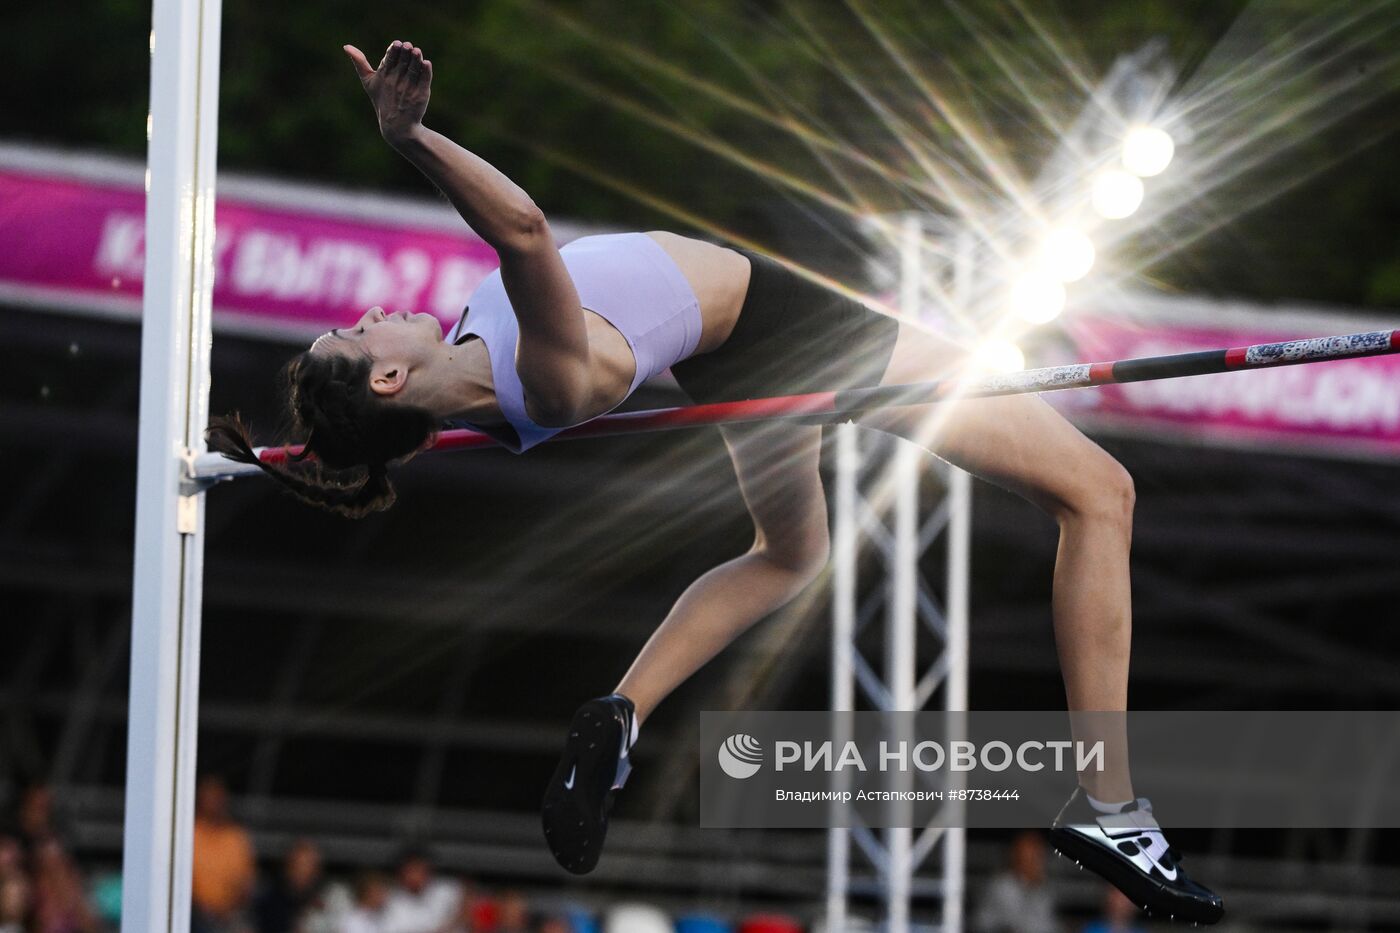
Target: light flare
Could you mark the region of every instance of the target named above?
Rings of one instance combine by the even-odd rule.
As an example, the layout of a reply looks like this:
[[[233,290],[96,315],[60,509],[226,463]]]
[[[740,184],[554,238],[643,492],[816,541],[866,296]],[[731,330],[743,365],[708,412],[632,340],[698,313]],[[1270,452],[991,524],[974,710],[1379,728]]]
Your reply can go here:
[[[1140,177],[1151,177],[1161,174],[1171,162],[1175,152],[1175,143],[1167,132],[1157,127],[1144,125],[1131,128],[1124,139],[1122,150],[1122,162],[1126,170]]]
[[[989,339],[978,345],[972,354],[972,368],[974,372],[983,374],[1016,372],[1025,368],[1025,359],[1023,351],[1012,341],[1001,339]]]
[[[1121,169],[1109,168],[1100,171],[1093,178],[1091,190],[1091,202],[1097,214],[1107,219],[1124,219],[1136,212],[1143,202],[1145,191],[1142,181],[1135,175]]]
[[[1044,235],[1037,246],[1034,263],[1039,270],[1063,283],[1071,283],[1082,279],[1093,267],[1096,257],[1096,250],[1093,242],[1088,235],[1081,230],[1073,227],[1060,227],[1051,230]]]
[[[1031,268],[1021,272],[1013,279],[1008,296],[1008,309],[1023,320],[1032,324],[1043,324],[1052,321],[1062,313],[1067,301],[1067,293],[1061,281],[1041,270]]]

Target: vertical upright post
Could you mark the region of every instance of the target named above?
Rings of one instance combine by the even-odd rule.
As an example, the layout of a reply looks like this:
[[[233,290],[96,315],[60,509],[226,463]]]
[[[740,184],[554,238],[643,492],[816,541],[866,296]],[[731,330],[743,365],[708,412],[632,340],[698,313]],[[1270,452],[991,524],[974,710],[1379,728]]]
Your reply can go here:
[[[832,665],[831,698],[834,724],[833,739],[839,744],[849,720],[846,714],[854,709],[854,646],[857,605],[858,528],[857,480],[860,468],[859,439],[855,423],[847,422],[836,427],[836,464],[834,524],[832,547],[833,572],[832,591]],[[841,933],[847,928],[847,899],[849,880],[849,830],[834,826],[828,830],[826,916],[825,933]]]
[[[947,531],[947,591],[945,611],[947,626],[946,656],[948,673],[945,688],[945,705],[949,719],[947,735],[951,738],[957,735],[959,715],[968,709],[970,536],[971,514],[971,476],[962,470],[949,466],[948,477],[949,525]],[[944,880],[942,907],[943,930],[947,933],[962,933],[965,893],[965,863],[966,829],[961,826],[949,826],[943,834]]]
[[[912,711],[917,706],[915,676],[918,618],[919,510],[919,476],[923,451],[908,442],[896,442],[892,481],[894,489],[894,550],[886,630],[885,678],[892,711]],[[906,933],[909,927],[910,892],[914,867],[912,853],[913,827],[906,825],[887,830],[888,868],[886,875],[887,932]],[[922,313],[924,229],[921,215],[909,212],[900,221],[900,296],[902,313],[916,320]]]
[[[894,497],[894,557],[891,568],[889,606],[886,624],[885,682],[889,693],[891,711],[913,711],[917,705],[915,675],[918,617],[917,613],[919,548],[919,472],[923,455],[920,449],[907,442],[898,444],[894,453],[893,473]],[[907,933],[909,925],[910,894],[914,867],[912,853],[913,827],[906,823],[886,830],[888,865],[886,881],[887,909],[886,933]]]
[[[969,662],[969,604],[971,511],[972,505],[971,476],[964,471],[950,466],[948,472],[949,525],[947,531],[946,655],[948,672],[945,687],[945,707],[949,715],[948,736],[953,736],[957,715],[967,710]],[[944,889],[942,904],[943,930],[947,933],[961,933],[964,922],[966,830],[960,826],[946,828],[943,839]],[[974,270],[974,238],[968,229],[958,229],[953,235],[953,271],[952,296],[960,311],[966,309],[972,300]]]
[[[153,0],[140,411],[123,875],[123,933],[184,933],[189,929],[192,825],[202,574],[203,498],[185,485],[187,462],[203,448],[202,431],[207,421],[221,0]]]

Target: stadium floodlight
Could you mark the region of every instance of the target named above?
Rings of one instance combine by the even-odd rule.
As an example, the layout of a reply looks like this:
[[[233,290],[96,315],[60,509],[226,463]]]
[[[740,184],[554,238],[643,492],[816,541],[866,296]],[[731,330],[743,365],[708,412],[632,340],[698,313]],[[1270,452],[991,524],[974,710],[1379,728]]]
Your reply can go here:
[[[1127,171],[1141,177],[1151,177],[1159,174],[1167,168],[1173,158],[1175,146],[1173,139],[1167,132],[1157,127],[1148,125],[1139,125],[1131,128],[1124,138],[1122,149],[1122,162]]]
[[[1061,227],[1050,230],[1041,240],[1036,249],[1035,264],[1039,270],[1061,282],[1068,283],[1081,279],[1089,272],[1095,262],[1096,252],[1093,242],[1084,232],[1072,227]]]
[[[1064,285],[1056,277],[1036,269],[1028,269],[1016,276],[1011,285],[1009,296],[1010,310],[1026,321],[1035,324],[1047,323],[1057,317],[1064,309],[1067,297]]]
[[[987,373],[1003,373],[1021,371],[1025,366],[1025,358],[1021,350],[1016,344],[1006,340],[996,339],[989,339],[978,345],[974,350],[971,362],[977,371]]]
[[[1135,212],[1142,202],[1144,194],[1144,186],[1139,177],[1125,170],[1112,168],[1100,171],[1093,179],[1091,194],[1091,202],[1096,212],[1108,219],[1120,219],[1128,217]]]

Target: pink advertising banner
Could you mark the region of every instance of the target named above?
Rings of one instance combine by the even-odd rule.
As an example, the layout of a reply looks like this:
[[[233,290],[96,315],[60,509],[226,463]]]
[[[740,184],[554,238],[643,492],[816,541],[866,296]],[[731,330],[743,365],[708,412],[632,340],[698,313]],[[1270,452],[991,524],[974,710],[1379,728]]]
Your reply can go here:
[[[215,324],[300,335],[351,321],[370,306],[431,312],[448,324],[455,322],[475,285],[498,264],[495,253],[467,230],[402,209],[381,214],[368,201],[350,214],[343,207],[357,195],[269,195],[274,186],[247,198],[221,195],[216,212]],[[1314,453],[1400,455],[1400,357],[1377,358],[1107,387],[1052,395],[1058,405],[1087,425],[1225,444],[1263,444]],[[0,166],[0,301],[19,300],[38,306],[139,314],[144,242],[143,192],[129,183]],[[1284,329],[1264,314],[1235,316],[1228,324],[1175,323],[1177,308],[1163,306],[1145,323],[1129,325],[1110,315],[1082,312],[1065,325],[1076,361],[1110,360],[1252,344],[1346,331],[1326,316]]]
[[[1070,416],[1101,425],[1174,440],[1186,436],[1199,441],[1232,445],[1282,446],[1302,453],[1400,456],[1400,356],[1380,357],[1108,386],[1081,392],[1058,393],[1054,401]],[[1076,359],[1101,361],[1233,347],[1330,334],[1339,326],[1323,317],[1312,333],[1238,327],[1178,326],[1156,322],[1131,326],[1105,317],[1083,316],[1066,325]]]
[[[473,287],[498,264],[495,252],[463,226],[460,234],[425,226],[383,223],[290,207],[282,209],[220,196],[216,210],[214,318],[282,329],[313,329],[344,324],[375,304],[391,310],[429,311],[447,323],[456,322]],[[139,309],[144,248],[144,195],[140,188],[0,169],[0,286],[34,296],[52,295],[70,306],[87,299],[104,307]]]

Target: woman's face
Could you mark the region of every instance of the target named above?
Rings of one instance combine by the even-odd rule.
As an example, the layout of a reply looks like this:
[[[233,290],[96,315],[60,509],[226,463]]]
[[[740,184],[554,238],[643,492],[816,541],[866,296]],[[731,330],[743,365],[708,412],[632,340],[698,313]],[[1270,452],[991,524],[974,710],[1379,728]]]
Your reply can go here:
[[[381,308],[375,306],[365,313],[353,327],[332,330],[312,343],[311,352],[315,354],[326,353],[355,354],[367,356],[371,360],[370,389],[383,397],[394,396],[406,403],[417,404],[416,397],[433,384],[435,364],[440,364],[443,336],[441,323],[431,314],[403,312],[387,313]],[[412,373],[414,391],[405,393]]]
[[[377,306],[367,310],[352,327],[335,329],[319,337],[312,345],[311,349],[343,352],[350,347],[357,347],[375,360],[403,358],[414,356],[441,343],[444,336],[441,323],[432,314],[404,312],[387,313]]]

